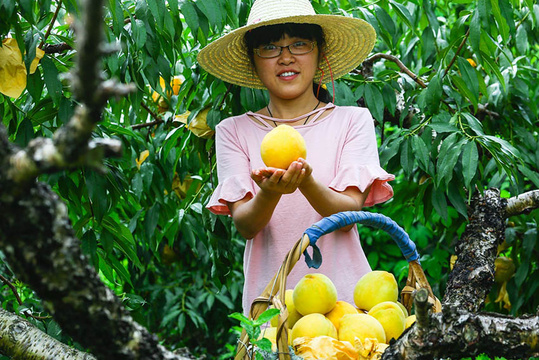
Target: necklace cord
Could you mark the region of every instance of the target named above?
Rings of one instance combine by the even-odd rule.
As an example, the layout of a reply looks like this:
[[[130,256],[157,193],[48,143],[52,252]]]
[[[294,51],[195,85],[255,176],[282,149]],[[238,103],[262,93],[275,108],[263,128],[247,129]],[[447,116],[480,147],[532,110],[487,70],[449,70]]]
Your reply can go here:
[[[270,116],[273,118],[273,116],[269,107],[269,103],[266,107]],[[313,109],[311,112],[317,109],[321,102],[321,100],[319,100],[317,104]],[[310,117],[312,114],[308,116],[303,125],[305,125],[308,121]],[[278,126],[274,120],[272,120],[276,127]]]

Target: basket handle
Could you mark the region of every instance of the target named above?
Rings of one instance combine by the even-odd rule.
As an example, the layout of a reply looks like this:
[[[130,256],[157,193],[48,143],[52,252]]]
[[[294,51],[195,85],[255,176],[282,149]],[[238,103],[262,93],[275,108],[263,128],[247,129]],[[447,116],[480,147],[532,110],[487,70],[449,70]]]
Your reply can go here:
[[[316,242],[320,237],[333,231],[352,224],[357,223],[383,230],[388,233],[397,244],[408,262],[415,261],[419,261],[419,255],[416,249],[415,243],[411,240],[406,232],[394,221],[390,218],[382,214],[360,211],[344,211],[326,217],[315,223],[304,232],[308,237],[313,250],[313,256],[308,255],[307,248],[304,252],[305,260],[309,268],[319,268],[322,262],[322,256],[320,250],[316,244]]]

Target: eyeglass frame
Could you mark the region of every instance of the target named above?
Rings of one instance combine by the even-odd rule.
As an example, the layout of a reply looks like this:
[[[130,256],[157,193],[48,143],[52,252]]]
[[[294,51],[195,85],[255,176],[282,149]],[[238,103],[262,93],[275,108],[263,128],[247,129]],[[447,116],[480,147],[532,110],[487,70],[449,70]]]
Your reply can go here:
[[[258,48],[254,48],[253,51],[258,56],[261,58],[265,59],[269,59],[277,57],[281,55],[284,48],[287,48],[291,55],[304,55],[309,53],[312,52],[317,44],[317,41],[307,40],[302,40],[300,41],[296,41],[290,44],[285,46],[281,46],[273,44],[271,44],[280,50],[278,54],[274,56],[268,57],[261,56],[259,52],[261,50]],[[298,54],[293,53],[290,49],[290,46],[302,41],[311,43],[311,49],[308,51],[304,53]]]

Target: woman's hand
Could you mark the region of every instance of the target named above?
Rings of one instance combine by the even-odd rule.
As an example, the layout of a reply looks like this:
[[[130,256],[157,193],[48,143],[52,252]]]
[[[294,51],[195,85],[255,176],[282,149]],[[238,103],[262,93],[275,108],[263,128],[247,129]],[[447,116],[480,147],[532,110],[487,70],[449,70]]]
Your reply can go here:
[[[286,170],[270,167],[263,168],[252,170],[251,177],[263,191],[280,194],[289,194],[294,192],[302,183],[306,177],[311,175],[312,169],[308,163],[303,159],[301,158],[296,161],[292,162]]]

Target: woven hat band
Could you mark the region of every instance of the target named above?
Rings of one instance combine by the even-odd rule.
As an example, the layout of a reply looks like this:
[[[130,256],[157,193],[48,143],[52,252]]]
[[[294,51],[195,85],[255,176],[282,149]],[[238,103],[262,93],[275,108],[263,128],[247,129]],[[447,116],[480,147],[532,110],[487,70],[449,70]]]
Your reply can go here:
[[[306,15],[314,15],[316,14],[309,0],[257,0],[253,5],[250,12],[247,23],[248,26],[258,23],[287,17]]]

